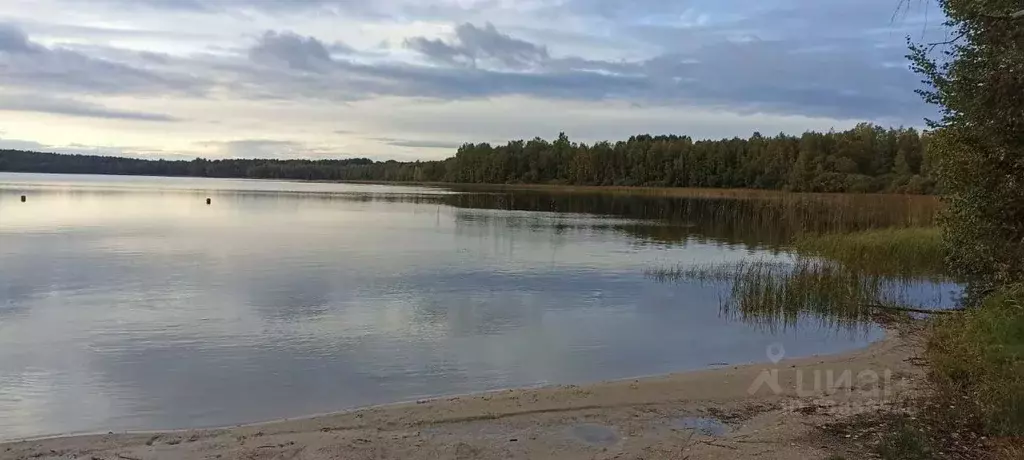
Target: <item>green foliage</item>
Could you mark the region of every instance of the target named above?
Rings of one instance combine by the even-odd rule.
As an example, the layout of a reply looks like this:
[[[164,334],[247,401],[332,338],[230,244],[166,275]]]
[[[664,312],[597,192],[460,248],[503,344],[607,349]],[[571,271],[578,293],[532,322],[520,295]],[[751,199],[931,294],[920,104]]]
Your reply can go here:
[[[937,386],[939,395],[949,400],[954,407],[964,407],[967,417],[977,421],[990,436],[1024,437],[1024,284],[1002,288],[986,298],[979,307],[938,319],[928,340],[927,352],[932,380]]]
[[[746,188],[817,192],[883,192],[932,193],[934,186],[920,166],[925,162],[924,136],[913,129],[887,129],[864,123],[846,132],[806,132],[799,138],[782,134],[769,138],[756,133],[748,139],[694,140],[686,136],[662,136],[638,135],[617,143],[600,142],[592,145],[572,143],[563,132],[553,143],[542,139],[512,141],[503,146],[464,144],[449,160],[421,162],[375,162],[365,159],[339,160],[239,160],[147,161],[138,159],[0,151],[0,171],[160,175],[335,180],[398,181],[510,184],[568,184],[572,185]]]
[[[943,224],[946,230],[950,267],[958,274],[971,281],[973,290],[982,294],[1005,284],[1024,281],[1024,177],[1024,98],[1020,95],[1024,84],[1024,16],[1014,17],[1023,7],[1019,0],[940,0],[953,41],[942,45],[911,45],[910,58],[916,71],[922,75],[931,88],[920,92],[927,101],[940,105],[943,117],[929,123],[937,130],[928,151],[934,152],[936,174],[949,206]]]
[[[102,156],[72,155],[5,150],[0,150],[0,171],[82,174],[224,177],[318,180],[331,180],[371,178],[369,170],[379,163],[363,158],[336,160],[275,160],[253,159],[170,161]],[[418,163],[404,163],[411,168],[419,167]]]
[[[937,178],[947,209],[942,217],[949,267],[956,276],[969,282],[968,302],[976,308],[936,321],[928,338],[927,355],[936,397],[949,424],[980,428],[983,433],[1019,440],[1024,436],[1024,200],[1024,77],[1024,7],[1019,0],[939,0],[953,39],[943,44],[909,46],[912,66],[931,88],[920,91],[925,100],[941,106],[942,118],[928,123],[936,131],[928,140],[932,158],[922,162]],[[1001,453],[1008,458],[1019,457],[1022,449],[1010,446]]]
[[[592,146],[570,143],[564,132],[554,144],[538,138],[528,142],[516,141],[495,148],[489,144],[465,144],[449,162],[449,174],[437,180],[456,182],[489,183],[551,183],[581,185],[600,185],[779,189],[816,192],[845,192],[914,191],[918,193],[932,193],[935,184],[919,178],[913,187],[905,187],[920,171],[925,154],[921,135],[914,129],[885,129],[869,124],[861,124],[849,131],[821,133],[808,132],[799,138],[782,134],[766,138],[757,132],[748,139],[733,138],[714,141],[695,141],[685,136],[659,136],[641,135],[613,144],[602,142]],[[894,162],[898,152],[911,159],[896,174]]]
[[[930,278],[938,280],[944,278],[945,269],[944,262],[945,250],[940,229],[933,227],[912,227],[869,230],[844,234],[828,234],[798,238],[794,243],[794,247],[800,254],[819,256],[842,263],[846,267],[854,268],[865,273],[906,278]]]

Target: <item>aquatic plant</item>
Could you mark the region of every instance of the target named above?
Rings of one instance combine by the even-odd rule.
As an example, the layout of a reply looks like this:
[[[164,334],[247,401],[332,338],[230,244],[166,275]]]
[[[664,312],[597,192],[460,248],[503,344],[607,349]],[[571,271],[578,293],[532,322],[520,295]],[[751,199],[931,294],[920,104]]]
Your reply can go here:
[[[891,228],[871,230],[842,234],[828,234],[798,238],[792,245],[799,254],[823,257],[841,263],[845,266],[866,273],[899,277],[906,279],[923,278],[939,281],[943,281],[948,279],[944,262],[945,253],[940,229],[936,227],[913,227],[909,228]]]
[[[798,257],[790,260],[771,258],[750,259],[729,263],[682,265],[645,269],[645,275],[660,282],[689,281],[719,284],[727,289],[721,304],[722,312],[747,322],[770,328],[793,326],[801,319],[816,318],[824,325],[843,328],[853,328],[866,324],[881,311],[902,311],[915,310],[908,291],[911,284],[903,280],[851,269],[838,262],[817,258]]]

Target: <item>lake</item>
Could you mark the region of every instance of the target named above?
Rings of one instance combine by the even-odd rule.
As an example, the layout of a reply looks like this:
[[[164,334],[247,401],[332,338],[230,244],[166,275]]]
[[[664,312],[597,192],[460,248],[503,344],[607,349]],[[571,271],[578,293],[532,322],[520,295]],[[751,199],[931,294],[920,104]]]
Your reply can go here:
[[[681,263],[729,262],[753,257],[788,258],[784,243],[798,231],[895,225],[934,217],[934,199],[918,197],[849,196],[757,199],[710,192],[686,196],[465,187],[447,188],[212,179],[16,174],[0,173],[0,422],[0,439],[63,433],[210,427],[293,417],[427,397],[524,386],[592,382],[767,360],[766,347],[779,342],[789,357],[841,352],[863,346],[883,335],[878,327],[834,328],[810,315],[784,328],[768,328],[721,312],[723,289],[713,284],[656,282],[643,274],[651,266]],[[863,212],[836,212],[838,202]],[[935,297],[934,289],[923,289],[919,296]]]

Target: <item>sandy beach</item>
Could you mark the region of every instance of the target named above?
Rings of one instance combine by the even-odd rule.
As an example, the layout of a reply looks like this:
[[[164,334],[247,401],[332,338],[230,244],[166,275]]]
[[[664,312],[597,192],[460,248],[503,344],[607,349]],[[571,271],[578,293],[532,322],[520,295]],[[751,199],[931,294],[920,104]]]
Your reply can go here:
[[[382,406],[334,414],[227,428],[153,433],[116,433],[28,440],[0,445],[0,459],[92,459],[115,460],[174,459],[477,459],[722,459],[731,458],[812,459],[838,454],[860,459],[855,445],[825,434],[819,427],[855,412],[869,410],[906,396],[923,377],[923,370],[913,363],[920,347],[916,335],[890,331],[885,339],[860,350],[838,355],[804,358],[578,386],[563,386],[503,391]]]

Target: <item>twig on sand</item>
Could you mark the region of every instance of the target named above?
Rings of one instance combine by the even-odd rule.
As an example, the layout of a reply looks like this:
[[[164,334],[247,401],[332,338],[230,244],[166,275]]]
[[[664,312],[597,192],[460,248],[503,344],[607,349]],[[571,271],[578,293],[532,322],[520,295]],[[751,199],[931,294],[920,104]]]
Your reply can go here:
[[[121,454],[116,454],[117,457],[124,460],[141,460],[141,458],[133,457]]]
[[[705,444],[709,446],[714,446],[718,448],[722,448],[731,449],[734,451],[738,449],[734,446],[729,446],[722,444],[715,443],[710,441],[700,441],[700,443]]]

